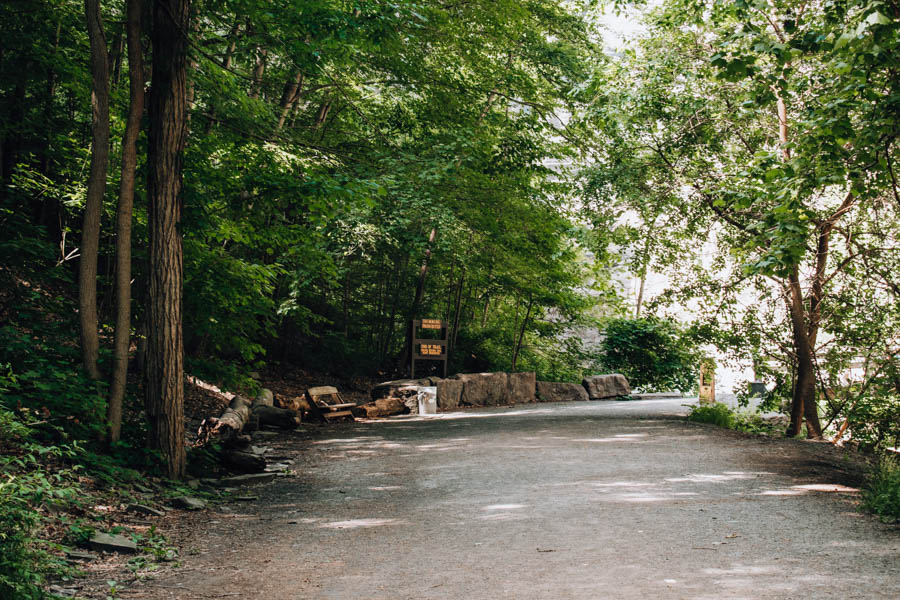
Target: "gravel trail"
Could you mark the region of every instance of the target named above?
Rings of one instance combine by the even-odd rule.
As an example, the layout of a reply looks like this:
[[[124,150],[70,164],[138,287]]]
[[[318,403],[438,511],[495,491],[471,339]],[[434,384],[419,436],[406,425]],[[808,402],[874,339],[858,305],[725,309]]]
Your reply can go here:
[[[900,599],[900,530],[856,511],[859,469],[837,450],[823,444],[760,438],[682,421],[681,401],[653,400],[527,406],[321,428],[277,441],[277,452],[296,451],[293,476],[253,490],[259,500],[226,504],[196,534],[182,568],[130,586],[125,598],[394,599],[481,599],[718,598]]]

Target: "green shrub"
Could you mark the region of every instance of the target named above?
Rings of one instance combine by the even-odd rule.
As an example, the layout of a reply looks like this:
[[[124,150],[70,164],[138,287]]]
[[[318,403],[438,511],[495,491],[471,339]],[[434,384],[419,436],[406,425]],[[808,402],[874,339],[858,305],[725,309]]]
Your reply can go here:
[[[602,344],[603,366],[611,371],[623,374],[635,389],[650,391],[691,390],[695,385],[699,359],[699,354],[690,339],[674,322],[651,317],[636,319],[612,319],[605,326],[605,338]]]
[[[721,403],[714,403],[694,406],[688,416],[688,421],[713,424],[725,428],[748,433],[767,435],[780,432],[782,427],[765,420],[758,414],[745,411],[735,411],[725,404]]]
[[[688,416],[688,420],[693,422],[713,424],[720,427],[731,429],[735,429],[736,420],[736,416],[730,407],[722,403],[718,403],[694,406]]]
[[[884,520],[890,522],[900,521],[900,461],[894,457],[885,456],[880,459],[870,473],[862,490],[862,508],[880,516]]]
[[[36,508],[45,503],[64,505],[74,500],[76,489],[71,485],[72,471],[65,469],[43,469],[44,463],[71,457],[77,450],[69,447],[45,446],[32,442],[33,430],[12,412],[0,407],[0,441],[3,453],[0,457],[0,598],[36,599],[45,597],[42,586],[48,574],[62,574],[68,570],[66,566],[46,551],[37,537],[43,517]]]

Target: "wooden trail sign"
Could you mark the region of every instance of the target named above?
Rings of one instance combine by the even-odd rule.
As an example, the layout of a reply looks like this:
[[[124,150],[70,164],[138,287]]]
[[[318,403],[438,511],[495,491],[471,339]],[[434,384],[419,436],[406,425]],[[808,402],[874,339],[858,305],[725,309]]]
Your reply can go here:
[[[414,379],[416,361],[426,360],[443,361],[443,377],[447,377],[448,353],[447,339],[448,335],[448,324],[439,319],[422,319],[412,321],[411,325],[413,329],[410,373],[410,377]],[[418,338],[419,329],[439,332],[433,338]]]

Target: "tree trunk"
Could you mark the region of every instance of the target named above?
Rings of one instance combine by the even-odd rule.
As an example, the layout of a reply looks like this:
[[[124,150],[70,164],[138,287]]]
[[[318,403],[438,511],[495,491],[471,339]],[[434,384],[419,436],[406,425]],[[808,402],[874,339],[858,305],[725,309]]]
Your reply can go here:
[[[264,76],[268,50],[264,48],[263,49],[257,48],[257,61],[253,71],[249,97],[253,99],[258,99],[260,95],[262,86],[262,81]]]
[[[126,11],[127,46],[130,87],[130,102],[122,148],[121,177],[117,212],[115,293],[116,297],[116,319],[113,364],[108,411],[108,440],[113,443],[119,440],[121,428],[122,406],[126,385],[130,340],[131,318],[131,234],[137,152],[136,146],[144,104],[144,72],[141,41],[141,0],[128,0]]]
[[[152,441],[167,463],[168,476],[181,479],[185,472],[185,460],[183,410],[183,383],[182,287],[183,281],[182,242],[180,223],[182,204],[182,165],[185,137],[187,32],[189,27],[190,0],[157,0],[154,5],[152,35],[153,65],[153,81],[149,100],[148,183],[150,249],[149,282],[147,381],[146,390],[148,415],[153,432]]]
[[[456,340],[460,321],[460,313],[465,276],[465,270],[463,270],[460,277],[457,289],[454,307],[453,320],[450,332],[448,335],[448,356],[456,344]]]
[[[107,48],[102,19],[99,0],[85,0],[85,10],[91,49],[92,91],[91,95],[92,115],[92,142],[90,168],[82,229],[79,269],[79,308],[81,343],[83,366],[91,379],[100,379],[100,373],[97,365],[99,350],[99,326],[97,308],[97,265],[102,204],[105,191],[109,146],[109,80]]]
[[[815,398],[815,371],[804,312],[802,293],[799,282],[798,268],[794,267],[790,277],[790,311],[793,339],[797,355],[797,376],[793,391],[790,424],[786,434],[792,438],[800,433],[804,417],[807,424],[808,438],[821,438],[821,430]]]
[[[297,101],[302,87],[303,77],[303,73],[298,71],[295,76],[293,81],[288,83],[285,88],[280,105],[280,114],[276,129],[276,133],[282,129],[287,118],[293,106]]]
[[[408,321],[405,325],[407,333],[401,360],[399,365],[403,368],[411,355],[412,347],[413,331],[411,321],[418,318],[424,293],[425,280],[427,275],[428,265],[437,231],[434,226],[430,232],[427,245],[419,274],[415,294]]]
[[[512,360],[511,371],[515,372],[518,358],[522,344],[528,320],[530,317],[531,311],[533,307],[534,301],[532,296],[529,301],[519,334]]]

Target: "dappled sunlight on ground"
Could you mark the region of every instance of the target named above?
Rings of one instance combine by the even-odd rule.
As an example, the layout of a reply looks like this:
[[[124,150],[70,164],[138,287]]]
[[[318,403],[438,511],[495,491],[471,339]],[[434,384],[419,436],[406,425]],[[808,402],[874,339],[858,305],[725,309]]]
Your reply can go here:
[[[368,518],[366,519],[355,519],[343,521],[337,521],[320,524],[318,527],[328,529],[345,529],[368,528],[390,525],[395,525],[402,524],[402,521],[395,519],[384,519]]]
[[[758,494],[765,496],[793,496],[809,494],[813,492],[851,494],[858,494],[860,489],[831,483],[818,483],[814,484],[795,485],[788,488],[770,490],[766,490]]]

